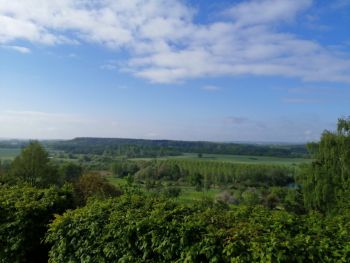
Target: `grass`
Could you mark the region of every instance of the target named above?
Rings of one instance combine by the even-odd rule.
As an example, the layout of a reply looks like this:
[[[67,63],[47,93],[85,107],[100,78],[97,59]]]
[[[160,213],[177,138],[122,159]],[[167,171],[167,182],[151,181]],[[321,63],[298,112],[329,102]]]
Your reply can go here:
[[[114,185],[119,186],[123,186],[127,184],[127,183],[126,179],[120,178],[116,178],[111,176],[107,176],[109,177],[106,177],[109,182]]]
[[[0,160],[12,160],[17,156],[18,156],[21,150],[20,148],[0,148]]]
[[[198,191],[194,187],[188,186],[175,186],[181,188],[181,192],[179,196],[179,197],[176,198],[179,203],[184,203],[184,204],[203,200],[205,198],[215,198],[216,195],[222,191],[222,190],[214,188],[208,190]],[[106,177],[111,184],[121,187],[127,185],[126,179],[122,178],[116,178],[111,176],[107,176],[109,177]],[[147,193],[147,191],[142,184],[135,184],[141,188],[141,190]]]
[[[190,202],[203,200],[205,198],[215,198],[216,195],[222,191],[219,189],[212,189],[200,191],[196,191],[194,187],[184,186],[182,187],[181,188],[181,193],[179,197],[178,196],[178,201],[181,203],[186,203]]]
[[[186,153],[180,156],[169,156],[158,158],[156,159],[161,160],[176,159],[185,160],[200,160],[221,161],[233,163],[257,164],[270,164],[293,165],[297,165],[303,163],[307,163],[312,161],[311,159],[299,158],[284,158],[280,157],[258,156],[234,155],[212,154],[203,154],[200,159],[197,154],[193,153]],[[135,158],[131,160],[151,160],[154,158]]]

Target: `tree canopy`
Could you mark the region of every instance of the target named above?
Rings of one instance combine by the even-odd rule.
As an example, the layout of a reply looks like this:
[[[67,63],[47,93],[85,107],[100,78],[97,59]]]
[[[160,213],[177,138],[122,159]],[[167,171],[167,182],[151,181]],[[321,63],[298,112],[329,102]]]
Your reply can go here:
[[[332,132],[327,130],[323,132],[319,143],[313,143],[308,145],[311,154],[314,160],[311,165],[304,166],[300,177],[300,181],[303,186],[305,205],[309,208],[317,209],[326,212],[349,205],[350,189],[350,118],[338,120],[337,131]]]
[[[15,159],[11,165],[10,175],[19,179],[24,182],[28,183],[33,186],[45,186],[56,183],[58,179],[56,175],[56,171],[53,167],[50,162],[49,156],[46,150],[42,147],[40,143],[36,141],[32,141],[26,148],[22,149],[21,154],[17,157]]]

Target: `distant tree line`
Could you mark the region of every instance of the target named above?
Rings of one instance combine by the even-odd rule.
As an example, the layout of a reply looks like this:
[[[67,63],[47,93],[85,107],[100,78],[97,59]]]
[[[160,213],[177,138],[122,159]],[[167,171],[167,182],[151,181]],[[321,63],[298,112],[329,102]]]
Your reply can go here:
[[[136,157],[150,157],[167,156],[180,155],[184,153],[215,154],[248,155],[261,156],[296,157],[304,157],[309,156],[305,145],[260,145],[248,144],[226,143],[202,142],[181,141],[161,140],[118,139],[98,138],[77,138],[72,140],[53,142],[47,145],[54,149],[64,151],[69,153],[94,154],[124,155],[129,158]]]
[[[258,164],[237,164],[224,162],[197,160],[180,160],[173,159],[169,160],[145,161],[134,162],[125,160],[112,163],[112,172],[114,176],[123,178],[129,175],[134,176],[135,180],[148,181],[170,181],[183,183],[187,183],[194,186],[198,189],[204,188],[208,189],[213,186],[232,186],[236,185],[253,186],[286,186],[294,182],[294,178],[295,168],[285,166]]]
[[[28,140],[19,140],[14,139],[10,140],[0,140],[0,148],[16,149],[25,147],[26,146],[30,143],[29,142]]]

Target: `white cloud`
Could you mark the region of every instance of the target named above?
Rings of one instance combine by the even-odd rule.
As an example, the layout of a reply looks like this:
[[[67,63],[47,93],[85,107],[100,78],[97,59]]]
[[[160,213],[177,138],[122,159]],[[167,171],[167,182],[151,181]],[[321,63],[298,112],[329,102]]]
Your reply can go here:
[[[12,50],[23,54],[27,54],[31,53],[31,50],[29,48],[21,46],[13,45],[4,45],[0,46],[1,47],[3,48]]]
[[[251,0],[236,4],[225,13],[230,16],[241,26],[257,25],[267,23],[271,23],[283,21],[289,21],[293,20],[298,13],[302,11],[311,6],[313,0]]]
[[[113,49],[117,52],[127,51],[129,55],[122,68],[119,64],[107,63],[101,67],[105,69],[118,69],[154,82],[162,83],[179,82],[189,79],[210,76],[260,75],[293,77],[308,81],[321,81],[350,82],[350,61],[349,54],[341,54],[319,43],[284,32],[274,25],[292,21],[301,13],[311,6],[312,0],[257,0],[243,1],[234,5],[225,13],[228,20],[206,24],[201,24],[194,21],[195,11],[182,1],[168,0],[102,0],[98,1],[84,0],[53,0],[49,1],[35,0],[0,0],[0,44],[11,45],[17,40],[24,40],[45,45],[70,44],[87,42],[99,44]]]

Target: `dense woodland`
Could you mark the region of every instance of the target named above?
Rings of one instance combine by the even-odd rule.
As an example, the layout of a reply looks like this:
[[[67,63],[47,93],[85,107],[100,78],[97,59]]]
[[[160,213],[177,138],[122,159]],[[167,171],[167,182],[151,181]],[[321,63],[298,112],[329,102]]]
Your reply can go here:
[[[126,157],[173,155],[188,152],[263,155],[267,154],[285,157],[305,155],[303,146],[281,147],[193,142],[156,141],[130,141],[122,139],[99,139],[81,138],[66,142],[25,142],[21,154],[11,162],[0,162],[0,262],[230,262],[350,262],[350,119],[339,119],[337,131],[324,131],[319,142],[309,144],[308,149],[313,161],[302,165],[240,164],[202,159],[194,160],[167,159],[161,160],[131,160]],[[50,146],[67,154],[96,154],[122,157],[95,167],[74,162],[52,160],[47,150]],[[195,193],[218,193],[211,198],[183,202],[180,197],[181,192],[190,189]]]
[[[47,143],[52,149],[61,150],[66,152],[75,154],[79,153],[100,154],[104,153],[109,154],[124,155],[129,158],[136,157],[153,157],[177,155],[184,153],[229,154],[236,155],[273,156],[284,157],[303,157],[307,156],[307,148],[303,145],[264,145],[248,144],[226,143],[202,142],[181,141],[161,140],[147,140],[125,139],[91,138],[77,138],[69,141],[60,141],[53,143]]]

